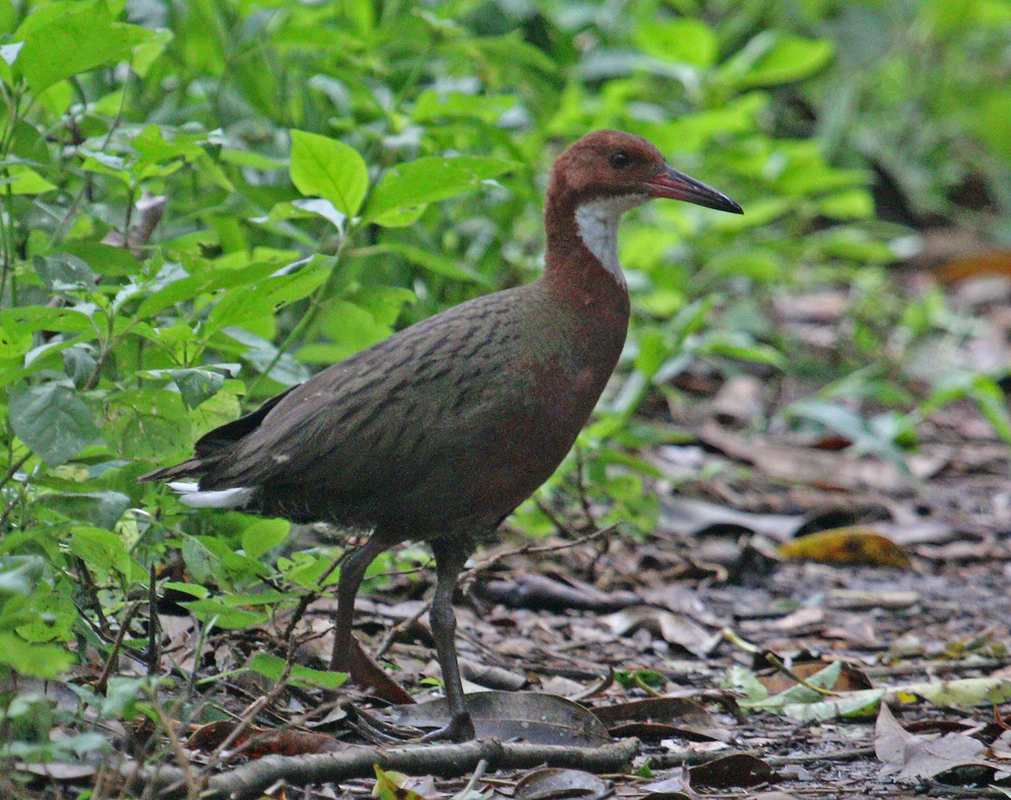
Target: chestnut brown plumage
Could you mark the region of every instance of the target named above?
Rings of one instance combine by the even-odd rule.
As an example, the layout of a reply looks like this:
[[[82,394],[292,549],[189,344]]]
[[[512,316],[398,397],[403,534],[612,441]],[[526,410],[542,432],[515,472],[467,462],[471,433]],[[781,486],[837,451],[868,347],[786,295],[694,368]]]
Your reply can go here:
[[[629,299],[615,250],[618,220],[623,212],[654,197],[677,199],[741,214],[740,207],[722,194],[670,168],[656,148],[641,137],[614,131],[599,131],[582,137],[559,156],[550,174],[545,207],[546,253],[544,274],[534,283],[470,300],[401,331],[275,397],[250,414],[210,432],[197,442],[194,459],[144,475],[143,480],[200,479],[196,484],[176,483],[184,502],[194,506],[234,508],[302,523],[327,521],[339,526],[372,531],[366,543],[346,558],[339,577],[332,669],[351,670],[356,650],[352,638],[353,605],[366,568],[378,554],[405,540],[428,541],[436,559],[437,585],[429,617],[453,719],[438,735],[460,739],[473,737],[457,663],[452,595],[458,575],[477,543],[550,476],[568,452],[595,405],[621,353],[627,331]]]

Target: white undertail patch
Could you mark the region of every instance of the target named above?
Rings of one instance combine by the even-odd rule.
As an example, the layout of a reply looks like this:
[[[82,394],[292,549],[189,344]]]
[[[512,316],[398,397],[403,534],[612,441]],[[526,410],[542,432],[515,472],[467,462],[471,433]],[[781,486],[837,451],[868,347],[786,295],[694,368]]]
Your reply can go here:
[[[255,489],[242,487],[219,490],[201,491],[197,482],[169,482],[168,486],[179,493],[181,503],[196,508],[241,508],[247,503]]]
[[[649,195],[630,194],[597,199],[580,204],[576,209],[575,216],[578,234],[586,246],[608,272],[612,274],[621,286],[626,286],[625,278],[618,260],[617,247],[617,233],[619,221],[623,213],[644,203],[649,199]]]

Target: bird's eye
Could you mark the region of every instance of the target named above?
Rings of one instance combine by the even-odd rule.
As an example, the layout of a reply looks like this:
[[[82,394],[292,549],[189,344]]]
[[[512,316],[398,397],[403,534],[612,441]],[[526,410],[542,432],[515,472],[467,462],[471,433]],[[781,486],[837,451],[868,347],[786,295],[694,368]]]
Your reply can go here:
[[[623,150],[617,150],[610,157],[610,163],[613,168],[618,169],[622,169],[628,166],[631,162],[629,155]]]

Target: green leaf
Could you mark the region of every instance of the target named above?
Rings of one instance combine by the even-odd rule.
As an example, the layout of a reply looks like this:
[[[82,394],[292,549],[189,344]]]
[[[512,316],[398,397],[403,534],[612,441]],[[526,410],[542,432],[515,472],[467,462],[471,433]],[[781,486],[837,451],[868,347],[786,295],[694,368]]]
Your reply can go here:
[[[59,678],[75,662],[75,657],[61,646],[50,644],[40,644],[27,642],[16,634],[0,632],[0,663],[7,666],[23,675],[46,680]]]
[[[379,224],[384,224],[384,217],[435,201],[455,196],[478,185],[483,181],[519,167],[520,163],[488,157],[426,157],[399,165],[386,172],[371,194],[364,213],[366,218]]]
[[[29,596],[41,578],[45,568],[43,559],[36,556],[19,556],[4,556],[0,561],[0,594]]]
[[[223,387],[226,377],[217,371],[198,368],[169,370],[169,372],[179,389],[184,401],[189,408],[195,408],[214,395]]]
[[[243,629],[265,622],[268,618],[268,614],[261,612],[254,612],[231,607],[217,600],[206,599],[182,603],[196,618],[205,623],[210,623],[212,620],[217,627],[231,629]]]
[[[33,18],[38,13],[29,15],[14,37],[24,36],[24,45],[17,57],[15,66],[25,77],[34,92],[38,93],[54,83],[110,62],[129,59],[133,27],[114,23],[107,2],[56,2],[47,9],[46,20],[38,25]]]
[[[31,619],[17,626],[15,632],[29,642],[67,641],[72,639],[71,630],[74,623],[77,619],[77,611],[70,593],[57,591],[46,584],[41,584],[26,604],[21,608],[21,612],[30,614]]]
[[[197,538],[192,536],[184,536],[181,551],[190,577],[199,584],[217,583],[220,572],[220,557]]]
[[[46,193],[57,188],[56,186],[45,179],[34,170],[24,165],[13,165],[8,168],[8,178],[0,182],[3,186],[4,191],[16,195],[34,195]]]
[[[132,571],[132,560],[121,539],[112,532],[89,526],[76,526],[70,542],[70,549],[93,569],[97,568],[129,577]]]
[[[479,119],[487,123],[494,123],[507,111],[518,103],[518,96],[506,95],[466,94],[458,92],[443,92],[430,89],[419,94],[412,111],[412,119],[426,122],[445,117],[461,117],[467,119]]]
[[[119,492],[107,490],[102,492],[53,494],[46,497],[46,507],[74,520],[84,522],[111,531],[131,504],[130,497]]]
[[[635,32],[636,41],[645,52],[657,58],[705,68],[714,65],[718,50],[718,40],[714,31],[704,21],[687,17],[675,19],[659,19],[651,18],[642,21],[637,26]]]
[[[347,674],[343,673],[317,670],[298,665],[292,665],[289,675],[289,682],[298,685],[305,685],[328,689],[335,689],[344,683],[347,679]],[[265,653],[256,653],[248,664],[248,669],[255,671],[274,681],[279,680],[283,673],[285,660],[277,656]]]
[[[188,275],[177,266],[173,269],[167,269],[159,273],[158,283],[164,284],[161,288],[151,291],[140,304],[135,314],[138,319],[148,318],[177,303],[193,299],[201,295],[215,291],[245,285],[252,285],[279,269],[277,264],[267,262],[253,264],[237,269],[212,269],[193,275]]]
[[[321,197],[331,202],[341,213],[350,218],[358,213],[368,187],[368,176],[366,164],[358,153],[345,143],[316,134],[295,130],[291,130],[292,144],[290,174],[293,183],[303,195]]]
[[[106,406],[105,415],[108,423],[102,433],[109,445],[121,458],[166,461],[176,458],[182,459],[190,453],[190,427],[188,417],[180,395],[168,390],[147,389],[119,392]]]
[[[249,558],[258,558],[285,540],[290,532],[291,525],[287,521],[279,519],[264,519],[255,522],[243,530],[241,536],[242,547]]]
[[[383,242],[365,251],[360,251],[355,255],[365,255],[391,253],[401,256],[409,262],[422,267],[433,273],[457,280],[468,281],[491,287],[492,282],[485,276],[462,264],[436,252],[402,242]]]
[[[159,29],[152,31],[145,31],[148,35],[144,40],[132,47],[132,57],[131,66],[134,72],[141,78],[145,77],[152,64],[160,57],[175,36],[171,31],[164,29]]]
[[[205,321],[205,330],[209,333],[233,326],[240,326],[266,315],[272,315],[288,303],[305,298],[318,288],[329,277],[331,261],[327,258],[316,257],[313,262],[289,274],[272,276],[253,285],[240,287],[229,292],[215,306]]]
[[[765,30],[753,37],[744,48],[727,63],[722,70],[724,77],[739,88],[748,88],[760,86],[772,86],[802,79],[818,72],[832,59],[834,52],[833,44],[827,40],[814,40],[770,30]]]
[[[89,408],[77,395],[73,388],[57,381],[38,386],[28,387],[23,385],[12,388],[10,395],[9,419],[15,433],[22,442],[51,466],[57,466],[66,462],[98,438],[99,432]]]
[[[97,282],[97,278],[86,263],[77,256],[62,253],[44,257],[37,257],[32,261],[36,272],[49,288],[55,291],[64,291],[74,289],[92,289]]]
[[[105,276],[124,276],[137,274],[141,268],[140,262],[128,249],[104,244],[98,242],[79,240],[68,242],[62,245],[62,249],[80,259],[96,272]]]
[[[68,333],[79,333],[96,334],[95,323],[88,315],[74,308],[52,308],[45,306],[27,306],[29,307],[6,309],[0,313],[0,324],[8,333],[34,333],[40,330]]]

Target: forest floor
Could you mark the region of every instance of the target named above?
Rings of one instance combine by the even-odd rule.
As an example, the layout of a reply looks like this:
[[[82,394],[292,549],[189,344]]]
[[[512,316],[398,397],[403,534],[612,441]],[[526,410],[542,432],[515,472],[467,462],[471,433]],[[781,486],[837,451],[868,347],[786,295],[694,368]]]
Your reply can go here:
[[[495,688],[474,716],[479,738],[509,752],[470,745],[432,745],[413,761],[379,733],[384,704],[349,690],[334,694],[296,676],[284,687],[245,667],[259,653],[285,656],[290,610],[265,625],[204,635],[183,608],[160,604],[161,664],[177,678],[160,689],[154,713],[131,724],[91,719],[118,750],[98,766],[26,765],[15,783],[0,778],[0,793],[37,798],[155,796],[151,773],[125,783],[139,761],[174,764],[175,796],[198,796],[211,773],[217,796],[261,796],[276,779],[307,785],[282,796],[366,796],[374,789],[373,761],[413,774],[402,783],[425,798],[498,794],[520,800],[616,796],[670,800],[686,797],[836,798],[1011,796],[1011,449],[967,399],[935,409],[919,427],[919,446],[901,462],[871,454],[855,456],[835,439],[802,437],[749,424],[801,390],[744,373],[734,376],[687,375],[679,401],[655,408],[656,416],[690,435],[645,454],[660,476],[648,488],[660,502],[657,524],[645,535],[619,527],[601,530],[594,518],[607,512],[589,501],[551,510],[568,530],[535,542],[510,532],[475,556],[457,598],[459,650],[471,689]],[[438,695],[438,674],[425,615],[434,570],[414,568],[366,584],[358,603],[356,636],[419,702]],[[293,629],[300,646],[287,652],[296,662],[322,669],[329,654],[329,598],[310,604]],[[423,729],[439,719],[437,706],[392,717]],[[38,688],[69,709],[79,700],[65,685],[53,681]],[[542,761],[606,773],[602,784],[588,772],[553,773],[531,768]],[[71,679],[82,684],[110,677],[100,664],[79,669]],[[124,656],[118,667],[124,675],[145,673],[140,659]],[[350,751],[365,759],[349,767],[342,760]],[[612,741],[625,742],[610,767]],[[509,750],[519,738],[533,750]],[[412,797],[389,789],[383,797]]]

